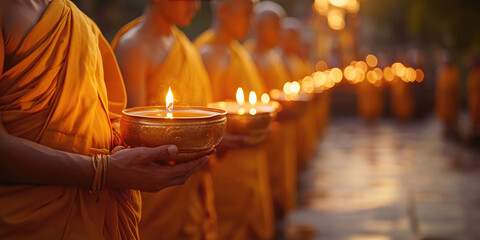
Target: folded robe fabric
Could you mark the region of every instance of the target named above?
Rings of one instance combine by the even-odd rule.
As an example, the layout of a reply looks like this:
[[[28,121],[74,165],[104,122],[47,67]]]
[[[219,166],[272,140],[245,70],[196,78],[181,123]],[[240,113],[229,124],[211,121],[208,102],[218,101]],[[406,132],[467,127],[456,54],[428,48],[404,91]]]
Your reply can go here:
[[[113,134],[110,121],[117,119],[125,105],[125,92],[120,72],[110,47],[95,24],[71,2],[67,0],[53,0],[46,9],[40,20],[28,33],[19,46],[8,46],[8,42],[1,40],[1,47],[5,49],[5,63],[1,69],[0,86],[0,109],[4,126],[10,134],[59,150],[87,155],[110,152],[113,147]],[[121,191],[105,190],[90,195],[90,189],[68,186],[12,185],[0,184],[0,239],[138,239],[137,228],[140,216],[140,193],[136,191]]]
[[[142,193],[142,218],[139,229],[141,239],[172,239],[179,240],[184,239],[189,240],[218,239],[216,224],[216,216],[213,199],[213,189],[210,170],[206,167],[200,171],[194,174],[184,185],[167,188],[157,193]],[[175,105],[206,106],[212,99],[212,92],[209,79],[197,49],[180,30],[173,26],[172,33],[175,38],[175,42],[166,59],[147,76],[147,99],[148,105],[154,105],[165,106],[165,99],[170,86],[175,100]],[[123,27],[117,34],[112,43],[112,47],[116,49],[119,39],[126,33],[141,22],[141,18],[137,18]]]

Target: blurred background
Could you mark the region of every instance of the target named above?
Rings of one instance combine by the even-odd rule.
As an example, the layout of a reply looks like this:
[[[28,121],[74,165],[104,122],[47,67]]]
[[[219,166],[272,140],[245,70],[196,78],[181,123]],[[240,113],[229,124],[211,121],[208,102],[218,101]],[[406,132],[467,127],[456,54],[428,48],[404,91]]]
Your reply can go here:
[[[299,185],[298,208],[277,226],[277,239],[391,240],[396,239],[480,239],[480,127],[478,121],[480,110],[480,69],[478,57],[480,53],[480,0],[281,0],[275,1],[284,7],[288,14],[304,22],[302,37],[304,44],[303,57],[310,60],[316,71],[312,76],[316,86],[328,86],[331,99],[331,115],[330,126],[318,144],[314,159],[300,176]],[[75,0],[75,4],[97,23],[109,41],[123,25],[141,15],[145,1],[135,0]],[[211,25],[211,13],[209,1],[202,1],[200,10],[189,27],[183,29],[192,40]]]

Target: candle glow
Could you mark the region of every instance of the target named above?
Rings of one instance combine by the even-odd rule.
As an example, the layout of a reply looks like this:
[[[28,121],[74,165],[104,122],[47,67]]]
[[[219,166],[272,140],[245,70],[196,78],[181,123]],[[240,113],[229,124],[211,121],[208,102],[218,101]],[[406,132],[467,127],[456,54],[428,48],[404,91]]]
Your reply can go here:
[[[173,119],[173,113],[172,115],[173,107],[173,94],[170,87],[169,88],[166,98],[166,108],[168,112],[166,118],[171,119]]]
[[[257,102],[257,97],[254,91],[251,91],[249,95],[249,102],[251,105],[255,105]]]

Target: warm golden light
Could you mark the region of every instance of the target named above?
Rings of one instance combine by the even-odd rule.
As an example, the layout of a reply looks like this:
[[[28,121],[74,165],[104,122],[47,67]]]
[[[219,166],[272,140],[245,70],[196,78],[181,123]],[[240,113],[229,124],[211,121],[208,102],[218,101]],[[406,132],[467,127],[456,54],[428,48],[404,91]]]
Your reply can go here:
[[[374,71],[376,80],[379,81],[383,78],[383,72],[380,68],[376,68],[372,71]]]
[[[316,72],[315,74],[314,72],[314,76],[313,78],[314,82],[314,86],[318,88],[319,87],[323,87],[325,85],[326,79],[325,74],[322,72]]]
[[[345,4],[345,8],[349,13],[354,14],[358,13],[360,6],[359,2],[357,1],[359,0],[348,0],[346,6]]]
[[[291,94],[291,82],[286,82],[283,87],[283,92],[284,90],[285,95],[287,95]]]
[[[330,70],[330,75],[332,79],[335,83],[340,83],[343,78],[343,74],[341,69],[337,68],[334,68]]]
[[[166,108],[170,113],[173,109],[173,94],[171,89],[170,86],[166,97]]]
[[[245,102],[244,93],[242,88],[238,88],[236,93],[236,97],[237,103],[243,105]]]
[[[363,61],[359,61],[355,63],[355,66],[360,69],[363,73],[366,73],[368,69],[368,68],[367,64]]]
[[[264,104],[268,104],[270,102],[270,98],[268,94],[266,93],[265,93],[261,95],[261,102]]]
[[[398,62],[397,62],[393,64],[392,65],[392,70],[393,74],[394,74],[399,77],[402,77],[405,73],[405,68],[403,64]]]
[[[344,29],[345,25],[344,14],[344,12],[338,9],[333,9],[329,10],[327,17],[328,24],[331,29],[336,30],[340,30]]]
[[[417,69],[415,70],[416,72],[416,81],[418,82],[422,82],[424,79],[424,74],[422,70],[421,69]]]
[[[257,112],[255,108],[250,108],[249,112],[250,114],[251,115],[255,115]]]
[[[314,81],[312,77],[311,76],[307,76],[303,79],[301,89],[302,87],[303,91],[309,93],[313,93],[315,87],[314,85]]]
[[[316,64],[316,70],[319,71],[324,71],[328,69],[328,65],[325,61],[321,60],[322,61],[318,61]]]
[[[357,72],[356,72],[354,67],[352,66],[347,66],[344,71],[344,74],[345,78],[349,81],[354,81],[356,77]]]
[[[245,108],[241,107],[243,108],[241,108],[236,112],[240,115],[244,115],[246,111]]]
[[[392,82],[395,76],[394,73],[393,73],[391,68],[387,66],[387,67],[384,68],[383,72],[384,78],[385,80],[390,82],[391,80]]]
[[[346,4],[347,6],[348,0],[329,0],[330,4],[334,5],[332,6],[340,7],[344,7]]]
[[[378,63],[378,61],[377,57],[371,54],[368,54],[366,58],[366,62],[368,66],[374,68],[372,67],[376,67]]]
[[[300,85],[298,81],[293,81],[290,86],[290,92],[293,93],[297,94],[299,93],[301,88],[300,89]]]
[[[314,4],[313,5],[313,9],[319,14],[325,16],[327,14],[329,7],[329,1],[327,0],[315,0]]]
[[[257,102],[257,97],[254,91],[251,91],[249,94],[249,102],[251,105],[255,105]]]

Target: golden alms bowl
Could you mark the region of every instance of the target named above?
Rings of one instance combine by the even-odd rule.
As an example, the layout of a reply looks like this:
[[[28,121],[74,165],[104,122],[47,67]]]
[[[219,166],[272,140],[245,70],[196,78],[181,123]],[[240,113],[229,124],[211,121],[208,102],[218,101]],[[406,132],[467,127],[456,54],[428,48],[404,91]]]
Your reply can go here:
[[[280,103],[282,110],[279,112],[278,117],[279,120],[287,120],[296,118],[305,113],[311,103],[313,99],[313,94],[301,93],[294,96],[286,96],[282,93],[279,94],[272,94],[272,99]]]
[[[247,144],[252,145],[258,144],[264,140],[266,136],[271,123],[276,116],[277,112],[277,107],[271,104],[242,105],[240,105],[235,102],[217,102],[209,104],[209,107],[223,109],[227,111],[227,124],[226,133],[234,135],[242,135],[248,138]]]
[[[226,130],[226,111],[219,109],[204,107],[191,107],[175,106],[171,116],[170,117],[164,107],[148,106],[150,107],[138,107],[123,110],[120,126],[121,138],[128,146],[135,147],[155,147],[163,145],[173,144],[178,147],[178,154],[165,161],[179,163],[195,159],[209,152],[220,142],[224,135]]]

